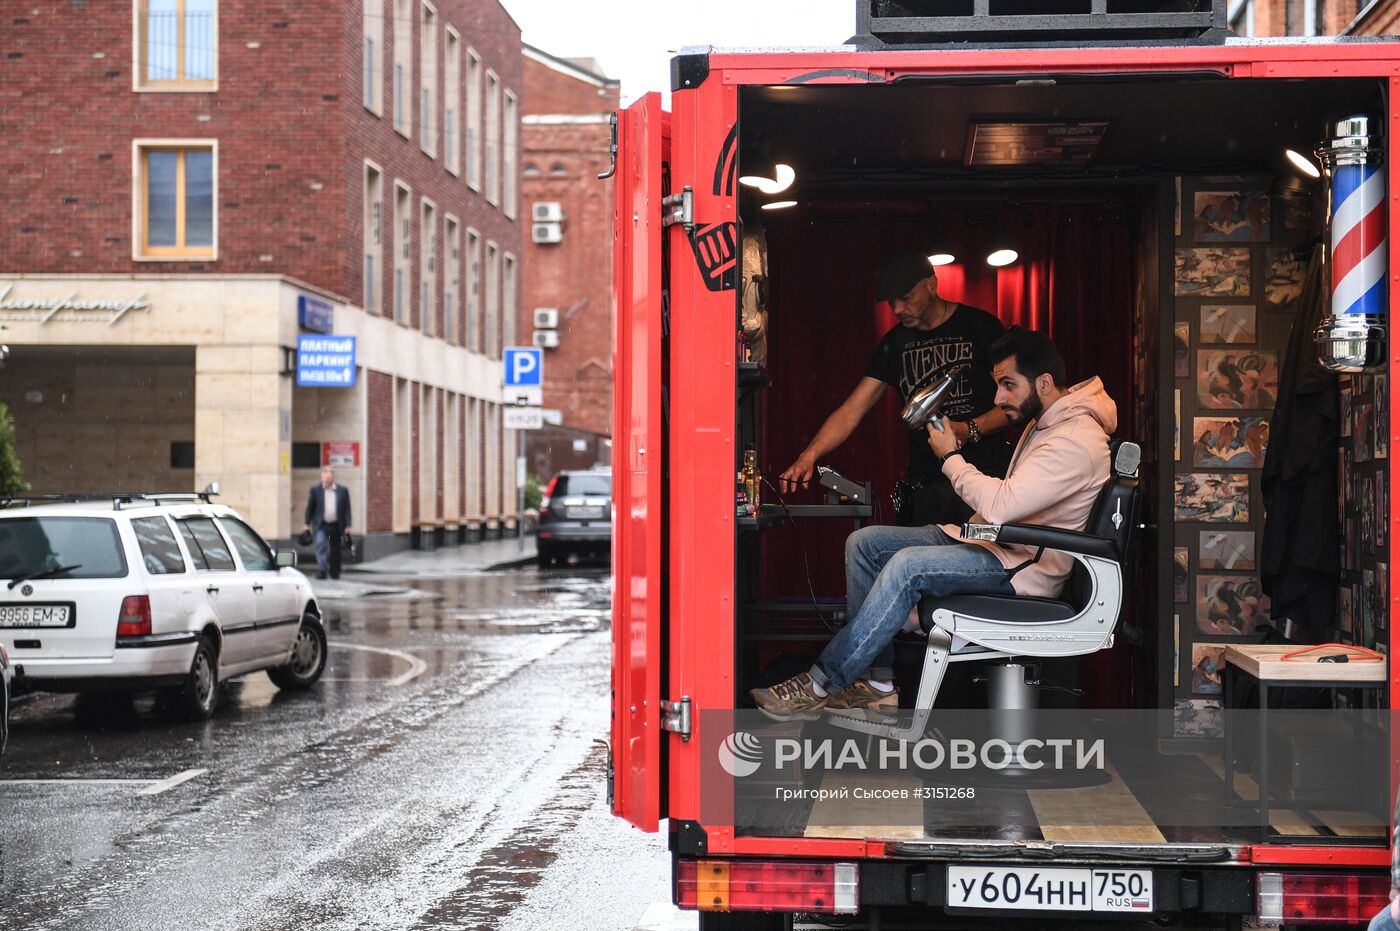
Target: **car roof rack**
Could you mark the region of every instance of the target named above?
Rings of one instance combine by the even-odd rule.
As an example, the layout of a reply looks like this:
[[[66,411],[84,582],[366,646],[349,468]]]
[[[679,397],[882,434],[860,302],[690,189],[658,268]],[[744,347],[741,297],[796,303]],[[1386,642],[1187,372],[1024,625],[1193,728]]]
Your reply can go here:
[[[29,494],[0,497],[0,509],[29,506],[33,504],[55,504],[110,500],[113,510],[121,510],[124,505],[140,504],[154,506],[167,502],[211,503],[217,491],[196,492],[126,493],[113,492]]]

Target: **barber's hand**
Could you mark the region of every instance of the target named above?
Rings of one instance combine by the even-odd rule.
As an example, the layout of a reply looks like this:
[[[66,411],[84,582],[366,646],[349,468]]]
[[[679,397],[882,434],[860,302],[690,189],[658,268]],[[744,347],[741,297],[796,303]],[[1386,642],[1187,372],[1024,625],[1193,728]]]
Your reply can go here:
[[[930,448],[940,459],[946,457],[958,448],[959,441],[952,429],[951,423],[945,418],[939,418],[944,429],[940,431],[931,422],[926,428]]]
[[[945,426],[951,430],[958,443],[958,448],[967,444],[970,433],[968,423],[960,421],[950,421],[945,418],[943,422]]]
[[[796,490],[810,482],[815,470],[815,462],[813,457],[803,454],[779,476],[779,487],[784,492],[790,492]]]

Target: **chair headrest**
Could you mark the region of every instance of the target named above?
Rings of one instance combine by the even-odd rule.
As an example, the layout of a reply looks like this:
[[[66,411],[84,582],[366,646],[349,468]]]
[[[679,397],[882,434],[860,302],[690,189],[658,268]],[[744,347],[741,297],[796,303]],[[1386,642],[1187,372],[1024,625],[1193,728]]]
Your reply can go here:
[[[1141,448],[1139,444],[1133,441],[1118,439],[1110,439],[1111,468],[1116,475],[1127,477],[1134,477],[1138,475],[1141,458]]]

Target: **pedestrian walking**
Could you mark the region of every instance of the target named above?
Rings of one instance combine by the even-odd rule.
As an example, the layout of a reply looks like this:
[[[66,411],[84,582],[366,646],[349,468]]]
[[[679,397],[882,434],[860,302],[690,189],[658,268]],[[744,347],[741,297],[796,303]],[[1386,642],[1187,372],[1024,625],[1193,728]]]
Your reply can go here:
[[[343,539],[351,529],[351,507],[348,489],[336,483],[333,468],[322,468],[320,483],[310,489],[304,518],[306,530],[314,532],[315,549],[318,566],[318,579],[338,579],[341,571],[341,550]]]

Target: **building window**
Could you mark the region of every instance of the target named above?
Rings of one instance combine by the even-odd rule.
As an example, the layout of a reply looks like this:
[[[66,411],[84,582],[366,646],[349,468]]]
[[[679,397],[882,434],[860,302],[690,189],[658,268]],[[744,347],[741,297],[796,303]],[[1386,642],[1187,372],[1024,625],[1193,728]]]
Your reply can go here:
[[[525,164],[523,171],[523,176],[529,178],[538,177],[541,173],[539,166],[533,162]]]
[[[420,46],[422,59],[420,63],[421,86],[420,91],[420,123],[421,135],[420,144],[423,151],[435,157],[437,151],[435,126],[438,36],[436,12],[430,4],[423,3],[420,29]]]
[[[466,257],[467,261],[466,309],[464,324],[466,333],[464,343],[470,351],[480,352],[482,345],[480,324],[481,283],[482,265],[481,241],[477,232],[469,229],[467,233]]]
[[[393,123],[396,130],[406,136],[410,136],[409,92],[406,84],[410,70],[412,59],[412,24],[410,0],[394,0],[393,99]]]
[[[443,327],[443,338],[451,346],[459,343],[457,336],[457,309],[459,305],[461,256],[460,228],[456,219],[450,215],[445,218],[445,233],[447,256],[443,301],[444,312]]]
[[[567,175],[567,167],[562,163],[555,162],[550,169],[550,173],[552,176],[561,177]]]
[[[500,156],[501,130],[501,91],[499,79],[494,72],[488,70],[486,80],[485,151],[485,195],[488,202],[493,205],[499,205],[501,200]]]
[[[420,263],[420,329],[424,334],[431,335],[435,332],[435,290],[437,267],[438,238],[437,233],[435,207],[431,201],[424,199],[421,204],[420,229],[422,244]]]
[[[465,119],[466,141],[465,149],[466,167],[465,177],[468,185],[474,190],[481,191],[482,131],[482,61],[476,53],[469,50],[468,55],[466,97],[466,115]]]
[[[411,255],[411,220],[409,208],[410,198],[410,189],[400,184],[396,188],[394,221],[397,240],[395,251],[394,284],[394,318],[397,323],[407,324],[411,318],[408,305],[409,262]]]
[[[504,337],[505,345],[517,345],[518,316],[517,297],[518,293],[517,264],[515,257],[507,253],[504,257],[504,263],[502,297],[503,301],[502,318],[505,332]]]
[[[135,238],[138,258],[177,259],[209,259],[215,256],[216,195],[216,145],[212,142],[155,142],[138,140],[135,144],[137,177],[135,187],[137,198],[133,212],[137,227]]]
[[[364,308],[368,313],[381,314],[379,295],[380,282],[379,277],[383,251],[382,208],[382,175],[373,165],[366,164],[364,195]]]
[[[449,26],[446,30],[445,48],[443,129],[444,133],[444,160],[446,168],[455,175],[459,173],[459,144],[460,124],[458,118],[462,93],[460,74],[460,41],[456,32]]]
[[[383,0],[363,0],[363,20],[362,29],[364,50],[362,67],[363,103],[364,107],[376,115],[382,115],[382,80],[379,66],[382,55],[383,41]]]
[[[146,90],[182,90],[207,91],[215,88],[217,72],[217,0],[139,0],[134,6],[137,35],[136,88]]]
[[[488,242],[486,249],[485,288],[485,305],[484,319],[485,323],[484,352],[488,358],[498,358],[500,342],[497,320],[497,313],[499,308],[500,254],[496,244]]]
[[[506,91],[504,97],[503,156],[503,182],[504,186],[503,211],[507,218],[513,219],[517,216],[519,179],[517,175],[518,133],[518,102],[514,93]]]

